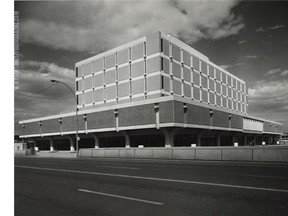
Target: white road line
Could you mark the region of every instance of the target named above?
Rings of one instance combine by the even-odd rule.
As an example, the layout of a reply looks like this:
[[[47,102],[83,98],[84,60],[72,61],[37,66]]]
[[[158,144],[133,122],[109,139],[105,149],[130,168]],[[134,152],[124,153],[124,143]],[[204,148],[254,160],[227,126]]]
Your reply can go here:
[[[58,163],[45,162],[38,162],[38,161],[35,163],[46,164],[53,164],[54,165]]]
[[[95,167],[111,168],[124,169],[129,169],[136,170],[140,168],[130,167],[126,167],[112,166],[107,166],[103,165],[105,166],[100,165]]]
[[[82,189],[78,189],[78,191],[89,193],[91,193],[101,195],[113,197],[129,200],[141,202],[152,204],[159,205],[163,205],[164,203],[157,202],[146,200],[140,199],[129,197],[117,195],[105,193],[99,192],[88,190]]]
[[[127,178],[138,179],[149,180],[160,181],[169,182],[182,183],[191,184],[204,185],[213,186],[224,187],[233,188],[244,189],[257,190],[266,191],[279,192],[288,193],[288,190],[282,189],[265,188],[259,187],[254,187],[237,185],[233,185],[217,183],[202,182],[194,181],[183,180],[171,179],[160,178],[146,177],[139,176],[123,175],[119,174],[103,173],[93,172],[81,171],[73,170],[59,169],[47,168],[35,167],[27,166],[15,165],[15,167],[28,169],[43,170],[52,171],[63,172],[72,173],[87,174],[94,175],[107,176],[118,177]]]
[[[288,179],[288,177],[274,176],[269,176],[255,175],[239,175],[242,176],[252,177],[261,178],[268,178],[283,179]]]

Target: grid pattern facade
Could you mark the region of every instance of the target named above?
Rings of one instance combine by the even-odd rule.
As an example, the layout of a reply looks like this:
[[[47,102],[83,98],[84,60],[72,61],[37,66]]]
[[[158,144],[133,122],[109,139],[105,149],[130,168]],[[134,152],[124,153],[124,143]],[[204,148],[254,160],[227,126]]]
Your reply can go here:
[[[76,67],[76,91],[79,109],[91,108],[124,103],[171,95],[176,95],[185,98],[219,107],[225,109],[243,113],[247,113],[247,92],[245,82],[230,74],[197,53],[193,53],[180,44],[184,43],[173,37],[173,41],[178,40],[177,45],[170,40],[171,36],[166,36],[159,34],[159,37],[153,37],[154,42],[148,41],[146,36],[136,43],[114,49],[113,52],[106,52],[98,58],[94,58]],[[160,47],[157,52],[150,52],[148,42]]]
[[[253,119],[243,118],[243,130],[249,132],[249,131],[252,132],[263,132],[263,122],[259,121]]]
[[[130,46],[111,54],[100,58],[83,65],[76,68],[76,84],[78,103],[78,108],[89,107],[98,107],[135,101],[143,100],[155,97],[161,97],[161,91],[160,68],[161,64],[159,56],[151,55],[147,55],[146,48],[146,41],[144,41],[130,47]]]
[[[165,94],[172,94],[216,106],[242,113],[247,113],[247,92],[245,82],[233,76],[222,69],[214,65],[213,63],[206,59],[201,59],[201,57],[197,56],[169,41],[169,38],[161,38],[161,49],[163,54],[162,63],[163,79]]]

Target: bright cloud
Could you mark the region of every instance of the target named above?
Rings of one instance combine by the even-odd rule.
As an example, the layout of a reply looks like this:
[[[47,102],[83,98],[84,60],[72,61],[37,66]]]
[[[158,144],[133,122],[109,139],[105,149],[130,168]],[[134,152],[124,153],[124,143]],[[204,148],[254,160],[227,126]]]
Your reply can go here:
[[[102,0],[104,1],[74,2],[48,2],[34,5],[34,14],[28,19],[23,19],[20,26],[22,42],[38,44],[56,49],[61,49],[81,51],[87,51],[93,53],[102,51],[130,41],[141,36],[160,30],[164,33],[171,33],[180,37],[187,42],[194,42],[203,38],[217,39],[237,34],[244,26],[241,17],[236,16],[231,9],[236,6],[238,2],[237,0],[225,1],[182,1],[178,0],[170,1],[166,0],[160,1],[116,1]],[[42,9],[47,4],[44,10]]]
[[[46,62],[32,61],[23,61],[21,64],[21,72],[22,78],[28,76],[32,76],[37,77],[40,79],[44,79],[42,78],[47,77],[49,79],[57,79],[61,81],[73,81],[74,73],[74,71],[70,69],[61,67],[53,63]]]
[[[253,115],[258,115],[259,117],[266,118],[269,116],[269,119],[278,120],[285,121],[283,120],[288,120],[288,80],[282,80],[280,81],[273,81],[269,82],[265,81],[261,81],[257,82],[254,88],[248,89],[249,109],[249,113]],[[286,119],[283,119],[283,116],[286,116]]]
[[[263,75],[265,76],[274,75],[278,75],[276,74],[283,76],[284,76],[288,75],[288,70],[285,70],[283,71],[279,68],[275,68],[277,69],[272,69],[268,71],[268,72]]]
[[[238,41],[238,44],[242,44],[248,42],[245,40],[240,40],[242,41]]]
[[[285,70],[281,72],[281,76],[285,76],[288,75],[288,70]]]
[[[266,32],[266,31],[279,29],[284,27],[284,25],[274,25],[276,26],[265,27],[267,28],[261,27],[260,27],[254,31],[258,32]]]
[[[225,70],[230,68],[234,66],[232,65],[220,65],[221,68],[225,69]]]
[[[249,59],[255,59],[259,57],[256,55],[249,55],[244,58]]]

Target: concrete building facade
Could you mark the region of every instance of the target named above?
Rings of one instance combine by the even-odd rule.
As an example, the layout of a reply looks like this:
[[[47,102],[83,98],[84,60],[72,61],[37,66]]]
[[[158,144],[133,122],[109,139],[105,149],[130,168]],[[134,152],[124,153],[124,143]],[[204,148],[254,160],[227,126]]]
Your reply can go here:
[[[248,108],[247,89],[245,82],[212,62],[207,57],[170,34],[164,36],[161,32],[157,32],[129,43],[84,60],[75,64],[75,85],[77,100],[79,137],[81,137],[79,148],[92,147],[139,147],[202,146],[226,146],[241,145],[274,144],[276,139],[282,134],[283,125],[279,123],[250,116],[247,112]],[[64,146],[72,151],[75,149],[75,137],[76,129],[75,112],[20,121],[21,133],[21,138],[33,140],[44,148],[51,150],[60,149]]]

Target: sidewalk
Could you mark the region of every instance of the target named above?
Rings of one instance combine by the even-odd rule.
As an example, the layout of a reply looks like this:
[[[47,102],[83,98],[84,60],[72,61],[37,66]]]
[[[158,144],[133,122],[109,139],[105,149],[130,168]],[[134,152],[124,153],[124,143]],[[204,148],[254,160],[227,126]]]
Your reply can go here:
[[[38,151],[40,152],[36,152],[35,155],[31,156],[32,157],[38,157],[55,158],[76,158],[77,153],[76,152],[64,151],[56,151],[52,152],[48,151]]]

